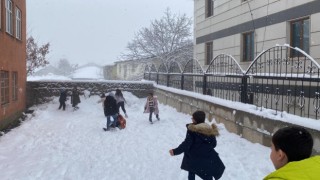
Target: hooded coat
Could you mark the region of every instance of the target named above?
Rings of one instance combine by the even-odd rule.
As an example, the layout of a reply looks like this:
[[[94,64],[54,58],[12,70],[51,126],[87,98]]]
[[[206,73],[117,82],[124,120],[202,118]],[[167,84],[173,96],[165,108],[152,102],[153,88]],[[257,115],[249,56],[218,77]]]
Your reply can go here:
[[[264,178],[264,180],[315,180],[319,180],[320,178],[320,156],[315,156],[310,158],[299,161],[296,161],[290,162],[284,166],[273,172]]]
[[[197,124],[187,124],[187,131],[185,140],[175,149],[173,149],[174,155],[178,155],[184,152],[184,155],[181,166],[181,169],[195,173],[201,177],[212,176],[216,179],[219,179],[222,175],[224,171],[225,167],[223,163],[219,157],[217,152],[214,149],[217,143],[216,138],[219,134],[217,127],[213,123],[211,126],[206,123],[201,123]]]
[[[155,114],[159,114],[158,101],[157,96],[153,96],[152,99],[153,97],[152,101],[153,101],[154,112]],[[148,97],[144,107],[145,111],[144,109],[144,113],[150,113],[149,100],[150,97]]]
[[[115,98],[111,95],[110,94],[105,98],[104,105],[104,112],[105,116],[111,116],[115,115],[119,112],[117,106]]]

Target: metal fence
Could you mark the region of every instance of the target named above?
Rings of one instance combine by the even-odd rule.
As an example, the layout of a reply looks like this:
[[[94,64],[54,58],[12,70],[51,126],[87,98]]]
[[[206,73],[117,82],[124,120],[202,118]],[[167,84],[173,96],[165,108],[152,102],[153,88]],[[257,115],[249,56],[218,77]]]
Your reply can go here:
[[[320,66],[313,58],[299,49],[288,46],[276,46],[262,52],[255,58],[246,71],[242,70],[236,60],[230,55],[221,54],[215,57],[209,65],[205,72],[198,61],[194,59],[189,60],[183,69],[177,62],[171,62],[168,68],[164,63],[160,65],[158,71],[154,65],[147,65],[144,74],[144,79],[154,81],[161,85],[195,92],[210,95],[218,98],[250,104],[254,104],[257,108],[261,110],[265,108],[274,110],[274,114],[281,112],[285,112],[303,117],[315,119],[319,119],[320,97],[320,89],[319,85],[320,77]]]

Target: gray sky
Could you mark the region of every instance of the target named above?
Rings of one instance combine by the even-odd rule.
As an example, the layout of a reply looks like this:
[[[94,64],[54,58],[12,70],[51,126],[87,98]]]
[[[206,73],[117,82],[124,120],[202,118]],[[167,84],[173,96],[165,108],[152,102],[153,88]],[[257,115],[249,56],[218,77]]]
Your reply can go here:
[[[70,63],[80,65],[92,62],[102,65],[111,64],[116,61],[121,52],[124,52],[127,43],[133,39],[134,33],[143,27],[149,27],[151,20],[160,19],[164,14],[165,9],[169,7],[173,13],[180,14],[184,13],[193,18],[193,0],[124,0],[120,1],[116,0],[27,0],[27,34],[32,36],[41,44],[48,42],[51,43],[49,58],[50,64],[55,64],[59,59],[64,58],[68,59]]]

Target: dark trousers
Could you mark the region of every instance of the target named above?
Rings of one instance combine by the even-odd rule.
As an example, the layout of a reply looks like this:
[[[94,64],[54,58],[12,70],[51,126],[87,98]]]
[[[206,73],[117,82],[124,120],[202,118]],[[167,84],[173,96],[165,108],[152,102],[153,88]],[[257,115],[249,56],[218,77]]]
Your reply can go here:
[[[126,111],[124,106],[124,102],[122,101],[123,102],[119,102],[117,105],[120,113],[120,106],[122,110],[126,115]]]
[[[59,109],[61,109],[61,107],[62,107],[64,111],[66,106],[65,101],[59,101],[60,103]]]
[[[195,176],[196,174],[192,172],[189,171],[188,178],[188,180],[195,180]],[[204,180],[212,180],[212,176],[201,176],[197,175]]]
[[[150,123],[152,120],[152,115],[154,111],[154,107],[150,107],[149,110],[150,110],[149,119]],[[156,113],[156,118],[159,119],[159,115],[157,114]]]

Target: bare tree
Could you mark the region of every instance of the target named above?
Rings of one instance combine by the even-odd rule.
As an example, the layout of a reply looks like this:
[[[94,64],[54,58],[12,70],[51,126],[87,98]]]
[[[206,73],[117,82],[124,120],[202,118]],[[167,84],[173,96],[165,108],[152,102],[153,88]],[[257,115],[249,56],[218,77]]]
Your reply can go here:
[[[193,43],[191,37],[191,32],[192,20],[185,15],[187,14],[180,15],[172,14],[168,7],[165,12],[163,17],[159,20],[150,21],[152,22],[149,28],[143,28],[136,33],[134,39],[128,43],[127,48],[127,52],[123,53],[120,57],[120,59],[130,60],[143,59],[158,58],[166,62],[167,62],[173,59],[183,59],[187,56],[192,57]]]
[[[78,68],[78,64],[73,65],[69,63],[69,61],[65,58],[63,58],[59,60],[58,65],[58,69],[61,70],[64,75],[68,75],[72,73]]]
[[[27,75],[30,75],[34,73],[35,69],[39,67],[43,67],[50,63],[47,61],[46,56],[49,52],[50,43],[45,44],[40,47],[38,47],[38,44],[37,44],[32,36],[31,36],[27,39],[26,48],[26,56],[27,66]]]

